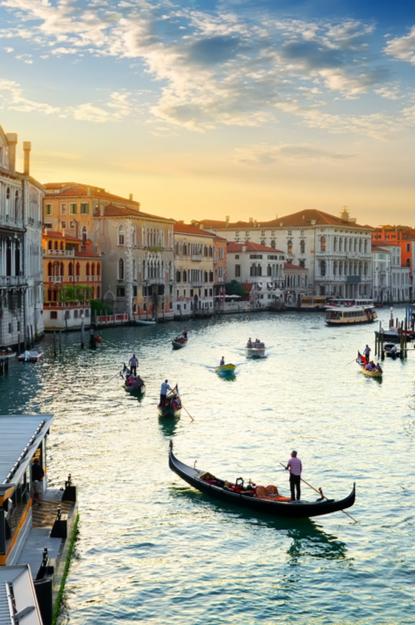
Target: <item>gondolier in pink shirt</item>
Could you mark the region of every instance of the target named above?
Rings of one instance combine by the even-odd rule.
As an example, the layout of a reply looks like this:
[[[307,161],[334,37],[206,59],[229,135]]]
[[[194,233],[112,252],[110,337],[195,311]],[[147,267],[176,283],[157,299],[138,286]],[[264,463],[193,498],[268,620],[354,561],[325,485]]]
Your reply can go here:
[[[295,501],[295,488],[296,490],[296,500],[300,500],[301,494],[301,487],[300,485],[302,468],[302,464],[301,460],[297,456],[297,451],[293,450],[291,453],[291,457],[288,461],[286,469],[290,471],[290,477],[289,479],[291,495],[291,500]]]

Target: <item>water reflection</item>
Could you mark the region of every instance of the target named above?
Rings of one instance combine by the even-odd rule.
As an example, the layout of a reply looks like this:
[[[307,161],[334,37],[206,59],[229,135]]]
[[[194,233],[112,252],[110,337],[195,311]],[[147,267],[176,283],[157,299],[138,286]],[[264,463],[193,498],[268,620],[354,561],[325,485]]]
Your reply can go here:
[[[159,425],[162,432],[167,438],[171,438],[176,432],[178,423],[180,419],[180,415],[176,416],[168,417],[159,416]]]
[[[347,555],[347,545],[335,536],[327,532],[312,519],[301,519],[275,518],[269,514],[248,509],[241,509],[232,504],[205,497],[203,494],[185,487],[170,486],[170,491],[173,496],[186,499],[197,506],[207,506],[216,513],[230,515],[234,524],[237,519],[259,528],[266,528],[285,533],[293,541],[288,545],[287,553],[291,560],[296,561],[301,557],[308,556],[331,560],[345,559]]]

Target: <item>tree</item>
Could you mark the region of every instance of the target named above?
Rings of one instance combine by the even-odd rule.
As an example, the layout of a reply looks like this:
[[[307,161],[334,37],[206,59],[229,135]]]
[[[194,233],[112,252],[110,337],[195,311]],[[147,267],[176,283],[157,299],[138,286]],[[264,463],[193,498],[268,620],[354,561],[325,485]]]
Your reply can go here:
[[[237,295],[243,298],[247,298],[249,294],[249,292],[244,286],[244,285],[235,280],[230,281],[232,282],[226,283],[225,288],[227,296],[228,295]]]

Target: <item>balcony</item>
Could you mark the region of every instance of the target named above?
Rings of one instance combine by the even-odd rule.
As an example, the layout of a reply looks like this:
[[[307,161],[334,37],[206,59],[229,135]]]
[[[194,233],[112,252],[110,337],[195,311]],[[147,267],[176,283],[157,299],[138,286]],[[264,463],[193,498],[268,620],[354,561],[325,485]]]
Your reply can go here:
[[[75,255],[75,251],[74,249],[66,250],[49,250],[49,249],[44,252],[44,256],[63,257],[74,257]]]
[[[25,286],[27,285],[27,281],[25,277],[23,276],[0,276],[0,286],[3,287],[21,286]]]
[[[51,283],[62,283],[63,281],[63,276],[48,276],[48,282]]]

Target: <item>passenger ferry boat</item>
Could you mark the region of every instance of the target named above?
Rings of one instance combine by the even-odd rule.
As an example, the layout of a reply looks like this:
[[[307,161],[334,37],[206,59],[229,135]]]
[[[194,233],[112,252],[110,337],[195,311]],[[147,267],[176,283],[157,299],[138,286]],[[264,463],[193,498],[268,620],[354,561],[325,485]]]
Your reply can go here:
[[[3,622],[1,615],[8,615],[10,623],[24,622],[18,616],[21,610],[29,606],[23,602],[29,601],[34,618],[27,623],[36,623],[35,614],[44,625],[52,622],[52,614],[54,610],[58,611],[65,579],[64,570],[71,556],[78,518],[76,499],[76,490],[69,477],[62,489],[49,489],[47,482],[47,439],[52,422],[52,416],[0,415],[0,582],[5,581],[10,594],[0,591],[0,622]],[[32,469],[35,459],[44,472],[44,478],[32,483]],[[14,596],[14,601],[9,600]]]
[[[326,324],[330,326],[347,325],[370,323],[374,322],[376,320],[377,316],[375,309],[373,305],[365,305],[361,306],[355,305],[350,306],[328,306],[326,310]]]

